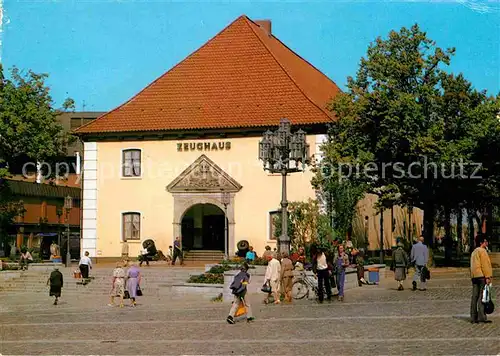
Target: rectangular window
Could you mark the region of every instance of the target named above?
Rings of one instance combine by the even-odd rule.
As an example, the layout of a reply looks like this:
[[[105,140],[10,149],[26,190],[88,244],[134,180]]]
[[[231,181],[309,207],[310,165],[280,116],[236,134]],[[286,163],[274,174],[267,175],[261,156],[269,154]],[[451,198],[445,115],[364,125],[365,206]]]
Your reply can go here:
[[[269,212],[269,227],[270,225],[269,231],[269,235],[268,239],[269,241],[273,241],[277,240],[276,235],[276,225],[280,223],[281,223],[280,216],[281,216],[279,211],[271,211],[273,212]]]
[[[123,235],[123,241],[140,240],[140,213],[122,213],[122,219],[123,229],[122,227]]]
[[[123,169],[122,170],[123,177],[141,177],[141,150],[137,149],[123,150],[122,165]]]

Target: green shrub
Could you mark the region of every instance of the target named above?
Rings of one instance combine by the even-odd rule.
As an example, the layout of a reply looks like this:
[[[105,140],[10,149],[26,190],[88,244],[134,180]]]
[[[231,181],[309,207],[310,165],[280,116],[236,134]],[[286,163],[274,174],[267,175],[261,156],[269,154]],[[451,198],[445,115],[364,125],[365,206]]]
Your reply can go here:
[[[235,259],[229,260],[224,260],[219,263],[219,265],[226,267],[227,266],[230,268],[225,271],[232,270],[238,270],[242,267],[240,266],[246,261],[242,258],[237,261],[233,260]],[[249,267],[250,269],[254,269],[255,267],[250,264]],[[266,264],[267,266],[267,261]]]
[[[222,274],[225,272],[233,269],[233,267],[229,265],[216,265],[212,267],[211,267],[208,273],[215,274]]]
[[[188,283],[212,284],[224,284],[224,278],[223,274],[205,273],[203,274],[190,276],[190,277],[187,282]]]
[[[250,263],[250,265],[259,266],[267,266],[268,264],[268,260],[266,258],[258,257],[255,260]]]

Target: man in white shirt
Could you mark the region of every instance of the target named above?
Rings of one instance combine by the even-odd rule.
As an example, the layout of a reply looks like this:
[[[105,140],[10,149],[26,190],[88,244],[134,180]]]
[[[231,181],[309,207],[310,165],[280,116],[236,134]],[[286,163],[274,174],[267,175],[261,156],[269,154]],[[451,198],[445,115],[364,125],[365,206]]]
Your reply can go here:
[[[280,290],[281,265],[277,257],[277,253],[273,251],[272,258],[268,263],[265,276],[265,281],[271,286],[271,291],[268,295],[264,301],[266,304],[269,302],[269,298],[272,293],[274,300],[275,305],[280,303],[280,298],[279,296]]]
[[[87,250],[84,255],[85,256],[82,256],[80,261],[79,264],[79,268],[82,275],[82,282],[84,283],[88,281],[89,277],[89,272],[91,268],[92,270],[92,264],[91,260],[89,256],[89,252]]]

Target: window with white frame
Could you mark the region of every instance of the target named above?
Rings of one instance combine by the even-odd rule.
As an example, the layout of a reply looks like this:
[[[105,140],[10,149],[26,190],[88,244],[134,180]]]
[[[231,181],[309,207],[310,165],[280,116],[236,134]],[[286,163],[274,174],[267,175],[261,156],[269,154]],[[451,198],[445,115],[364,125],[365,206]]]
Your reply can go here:
[[[280,220],[280,211],[271,211],[268,218],[269,220],[269,233],[268,240],[270,241],[274,241],[277,239],[276,236],[276,225]]]
[[[140,213],[132,212],[122,213],[122,237],[123,241],[127,241],[140,240],[140,228],[141,220],[140,222],[141,215]]]
[[[122,156],[122,173],[123,177],[141,177],[141,149],[128,149],[123,151]]]

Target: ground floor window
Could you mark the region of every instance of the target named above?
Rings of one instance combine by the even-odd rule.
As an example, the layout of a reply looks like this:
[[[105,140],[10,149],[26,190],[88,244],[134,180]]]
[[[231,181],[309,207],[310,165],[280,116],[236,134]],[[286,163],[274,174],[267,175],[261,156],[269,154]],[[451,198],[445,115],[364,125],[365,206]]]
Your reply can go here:
[[[123,241],[140,240],[140,213],[134,212],[128,212],[122,214],[122,226],[123,224],[122,232],[123,236],[122,237]]]

